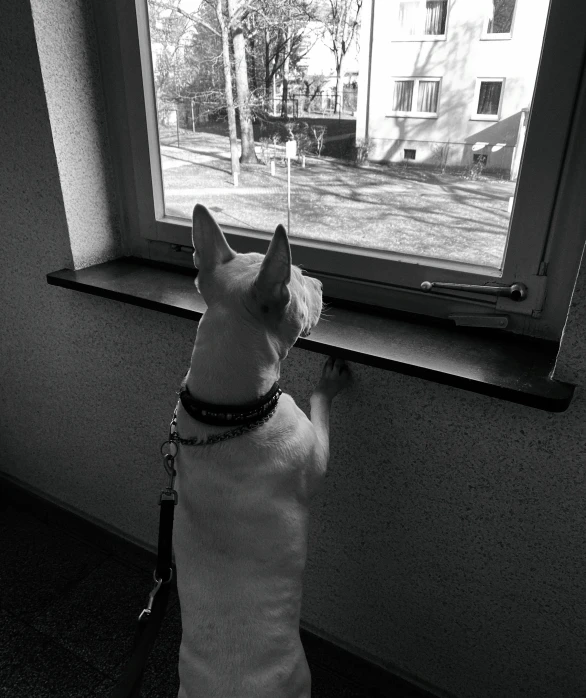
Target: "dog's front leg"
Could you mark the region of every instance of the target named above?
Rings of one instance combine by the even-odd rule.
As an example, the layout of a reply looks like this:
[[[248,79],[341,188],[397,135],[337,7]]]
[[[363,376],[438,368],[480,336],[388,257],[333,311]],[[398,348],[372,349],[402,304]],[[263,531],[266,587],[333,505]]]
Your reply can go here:
[[[324,476],[329,460],[329,420],[332,400],[348,383],[350,379],[350,373],[349,368],[344,359],[335,359],[329,356],[324,366],[321,378],[310,398],[310,418],[315,431],[317,442],[317,457],[319,474]]]

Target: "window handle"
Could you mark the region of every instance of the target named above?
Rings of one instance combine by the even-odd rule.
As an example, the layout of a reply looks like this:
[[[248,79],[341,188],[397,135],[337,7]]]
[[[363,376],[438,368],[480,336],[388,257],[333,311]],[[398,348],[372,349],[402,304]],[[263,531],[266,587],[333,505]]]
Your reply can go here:
[[[514,283],[508,286],[484,285],[461,284],[455,283],[423,281],[421,285],[421,289],[426,292],[430,292],[433,288],[454,290],[498,296],[507,297],[514,301],[522,301],[526,299],[528,294],[528,290],[526,285],[521,283]]]

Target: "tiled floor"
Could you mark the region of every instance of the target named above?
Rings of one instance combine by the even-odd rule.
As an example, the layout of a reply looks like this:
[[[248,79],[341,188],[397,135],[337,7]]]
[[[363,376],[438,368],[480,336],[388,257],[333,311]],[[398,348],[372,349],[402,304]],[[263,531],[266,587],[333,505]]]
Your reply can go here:
[[[8,698],[90,698],[108,696],[131,650],[137,612],[143,607],[152,585],[152,571],[147,560],[122,558],[115,552],[109,551],[107,546],[95,545],[54,523],[48,524],[9,503],[0,507],[0,696]],[[370,697],[415,698],[421,694],[407,687],[380,689],[368,688],[369,680],[359,674],[354,681],[338,669],[340,662],[317,643],[308,640],[305,644],[312,675],[312,698],[365,698]],[[178,689],[177,656],[181,632],[179,609],[176,593],[172,592],[166,615],[146,670],[142,694],[144,698],[175,698]]]

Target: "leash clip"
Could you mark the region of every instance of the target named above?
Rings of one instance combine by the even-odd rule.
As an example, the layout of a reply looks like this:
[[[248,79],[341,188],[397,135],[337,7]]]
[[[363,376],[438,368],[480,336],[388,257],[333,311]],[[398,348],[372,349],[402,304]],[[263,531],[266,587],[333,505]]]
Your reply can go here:
[[[176,442],[169,440],[161,444],[161,452],[163,456],[163,462],[165,470],[169,477],[168,486],[161,492],[159,504],[164,501],[173,500],[175,505],[178,503],[178,495],[174,488],[174,482],[176,475],[176,471],[174,465],[175,456],[177,455],[178,449]]]
[[[156,584],[152,591],[151,591],[149,595],[149,599],[147,605],[140,614],[138,620],[140,621],[146,616],[150,616],[155,596],[159,590],[162,584],[162,579],[158,579],[155,574],[154,577]]]

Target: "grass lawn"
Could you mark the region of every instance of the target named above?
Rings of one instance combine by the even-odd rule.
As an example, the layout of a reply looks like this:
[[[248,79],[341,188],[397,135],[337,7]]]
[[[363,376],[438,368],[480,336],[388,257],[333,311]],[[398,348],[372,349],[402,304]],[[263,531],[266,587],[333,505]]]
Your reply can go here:
[[[292,193],[291,235],[371,248],[496,267],[500,266],[506,242],[509,221],[508,202],[514,193],[515,183],[487,179],[473,181],[451,174],[436,174],[403,166],[369,165],[360,167],[332,158],[308,157],[305,169],[295,162],[291,167]],[[174,128],[160,135],[166,211],[168,215],[190,218],[194,203],[202,203],[212,210],[220,223],[273,231],[278,223],[287,223],[287,170],[281,153],[277,152],[276,176],[272,177],[268,165],[242,166],[239,186],[234,188],[230,167],[228,139],[219,134],[181,130],[179,148]]]

